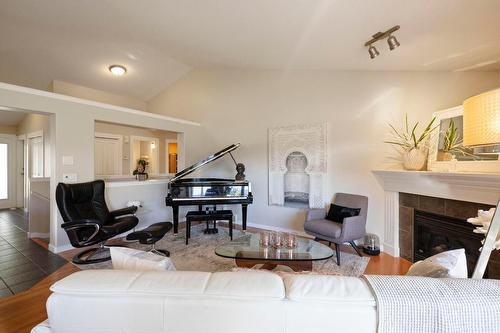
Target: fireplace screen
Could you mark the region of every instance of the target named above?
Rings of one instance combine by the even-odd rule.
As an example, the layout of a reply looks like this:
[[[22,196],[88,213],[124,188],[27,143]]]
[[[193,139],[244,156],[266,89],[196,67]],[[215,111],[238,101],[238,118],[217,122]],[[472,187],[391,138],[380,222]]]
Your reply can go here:
[[[466,254],[469,277],[471,276],[477,260],[479,256],[479,249],[481,246],[481,240],[483,236],[473,233],[474,227],[470,224],[463,220],[446,216],[415,210],[414,223],[414,260],[418,261],[442,252],[455,249],[464,248]]]

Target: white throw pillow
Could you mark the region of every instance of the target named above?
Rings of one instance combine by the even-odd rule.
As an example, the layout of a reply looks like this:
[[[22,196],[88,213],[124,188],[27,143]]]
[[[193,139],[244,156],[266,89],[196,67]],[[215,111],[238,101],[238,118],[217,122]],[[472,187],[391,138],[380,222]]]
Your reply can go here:
[[[122,247],[110,247],[113,269],[133,270],[146,271],[154,270],[165,271],[175,271],[176,269],[170,258],[159,255],[149,252]]]
[[[413,276],[419,276],[439,278],[467,278],[468,274],[467,269],[467,263],[464,249],[458,249],[440,253],[418,262],[414,263],[410,268],[406,275]]]

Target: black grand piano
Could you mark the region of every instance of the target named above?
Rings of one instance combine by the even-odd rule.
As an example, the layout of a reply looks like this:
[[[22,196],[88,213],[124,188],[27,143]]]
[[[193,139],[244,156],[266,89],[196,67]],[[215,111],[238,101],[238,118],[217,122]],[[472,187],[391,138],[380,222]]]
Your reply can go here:
[[[231,152],[239,147],[239,143],[230,146],[187,168],[179,172],[172,178],[168,184],[168,193],[166,199],[166,206],[171,206],[173,211],[174,234],[178,234],[179,206],[198,206],[200,211],[204,205],[216,206],[214,205],[241,204],[242,208],[242,228],[246,231],[247,213],[247,205],[253,203],[253,197],[251,191],[251,184],[245,180],[224,179],[216,178],[182,178],[205,165],[222,157],[228,153],[236,164]]]

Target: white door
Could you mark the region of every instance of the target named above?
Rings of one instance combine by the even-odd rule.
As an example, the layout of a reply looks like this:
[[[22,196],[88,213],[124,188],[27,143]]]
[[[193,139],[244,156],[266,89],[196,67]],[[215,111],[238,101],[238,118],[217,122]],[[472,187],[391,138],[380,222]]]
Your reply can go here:
[[[16,199],[15,190],[16,177],[15,176],[15,158],[16,154],[15,149],[15,136],[7,135],[0,135],[0,209],[14,207]]]
[[[104,137],[104,135],[95,136],[95,173],[96,177],[111,176],[115,176],[122,175],[122,142],[121,137]]]

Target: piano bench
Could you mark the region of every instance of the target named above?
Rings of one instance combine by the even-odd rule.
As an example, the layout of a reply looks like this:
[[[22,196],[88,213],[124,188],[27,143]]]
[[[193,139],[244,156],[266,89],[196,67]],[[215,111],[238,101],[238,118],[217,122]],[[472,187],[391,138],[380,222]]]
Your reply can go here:
[[[189,211],[186,215],[186,239],[185,244],[188,245],[188,241],[191,236],[191,221],[203,221],[207,223],[207,227],[206,231],[213,230],[217,232],[215,225],[217,220],[228,221],[229,227],[229,234],[231,241],[233,238],[233,214],[231,210],[216,210],[212,211]],[[212,221],[214,222],[214,228],[209,230],[208,223]]]

